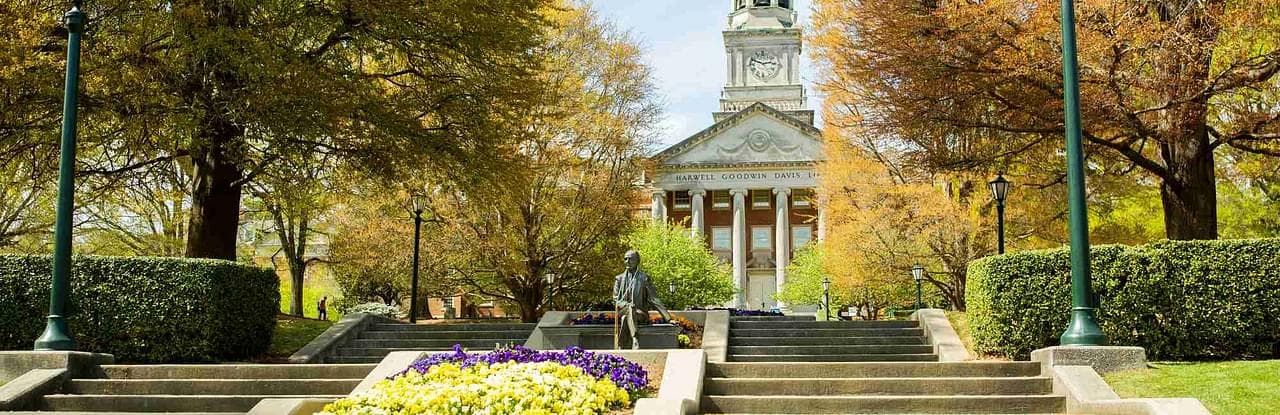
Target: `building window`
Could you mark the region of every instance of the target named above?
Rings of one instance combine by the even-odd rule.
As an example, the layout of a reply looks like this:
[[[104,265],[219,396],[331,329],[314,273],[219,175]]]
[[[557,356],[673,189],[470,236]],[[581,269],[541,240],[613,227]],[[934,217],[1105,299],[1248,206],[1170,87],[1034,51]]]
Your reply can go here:
[[[812,241],[814,232],[812,225],[802,225],[800,226],[793,226],[791,230],[791,234],[792,251],[797,250]]]
[[[751,206],[753,210],[766,210],[770,208],[770,202],[771,192],[767,190],[751,190]]]
[[[730,227],[711,227],[712,250],[717,251],[728,251],[732,249],[732,232]]]
[[[445,308],[453,308],[454,306],[454,298],[452,297],[443,297],[442,300],[442,307]]]
[[[677,191],[673,193],[673,206],[675,211],[691,211],[691,198],[688,191]]]
[[[731,207],[731,195],[726,191],[711,191],[713,205],[712,210],[729,210]]]
[[[813,205],[813,200],[814,194],[812,190],[806,189],[793,189],[792,204],[792,208],[811,208]]]
[[[753,226],[751,229],[752,251],[767,251],[772,249],[771,232],[771,226]]]

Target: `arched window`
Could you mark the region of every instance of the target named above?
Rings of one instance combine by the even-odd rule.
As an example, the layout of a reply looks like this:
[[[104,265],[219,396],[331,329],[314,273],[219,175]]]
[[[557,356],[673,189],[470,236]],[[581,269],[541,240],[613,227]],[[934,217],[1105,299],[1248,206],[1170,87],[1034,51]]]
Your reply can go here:
[[[754,6],[759,7],[766,7],[771,5],[771,0],[754,0]]]

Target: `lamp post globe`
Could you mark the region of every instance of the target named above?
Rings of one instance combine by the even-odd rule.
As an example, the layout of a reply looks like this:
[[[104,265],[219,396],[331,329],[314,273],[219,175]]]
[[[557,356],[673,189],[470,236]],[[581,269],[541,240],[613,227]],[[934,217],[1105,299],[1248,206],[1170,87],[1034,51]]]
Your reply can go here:
[[[998,238],[998,254],[1005,254],[1004,209],[1010,187],[1010,182],[1003,177],[1002,173],[998,173],[997,178],[989,183],[990,189],[997,208],[997,222],[998,228],[997,232]]]
[[[60,151],[58,192],[55,219],[54,252],[52,259],[52,269],[49,312],[45,331],[34,343],[34,350],[42,351],[55,350],[74,350],[77,346],[68,326],[66,318],[66,308],[71,290],[70,273],[72,250],[72,226],[74,206],[77,110],[81,39],[87,23],[87,15],[81,11],[81,2],[77,0],[64,16],[64,22],[68,32],[67,55]]]

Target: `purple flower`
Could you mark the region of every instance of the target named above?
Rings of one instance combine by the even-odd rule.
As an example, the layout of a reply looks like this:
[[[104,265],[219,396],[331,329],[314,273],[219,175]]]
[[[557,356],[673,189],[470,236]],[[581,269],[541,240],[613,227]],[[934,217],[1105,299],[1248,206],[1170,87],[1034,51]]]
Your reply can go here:
[[[609,379],[629,393],[634,393],[647,387],[649,382],[647,372],[640,365],[617,356],[594,353],[575,346],[562,351],[541,352],[521,346],[516,346],[478,354],[470,354],[463,351],[461,345],[455,345],[452,352],[434,354],[413,363],[408,369],[392,377],[397,377],[411,370],[424,374],[433,366],[444,363],[458,364],[464,368],[483,363],[489,365],[507,362],[526,363],[553,362],[568,366],[576,366],[597,379]]]

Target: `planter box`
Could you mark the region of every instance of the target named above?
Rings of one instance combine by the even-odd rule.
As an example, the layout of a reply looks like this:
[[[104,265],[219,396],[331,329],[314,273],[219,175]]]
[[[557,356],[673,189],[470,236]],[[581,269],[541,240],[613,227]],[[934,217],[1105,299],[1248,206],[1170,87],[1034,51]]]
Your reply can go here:
[[[565,325],[561,326],[540,326],[546,345],[541,348],[545,350],[555,350],[575,346],[590,350],[605,350],[614,349],[614,327],[610,325]],[[680,331],[679,327],[668,324],[653,324],[639,327],[639,331],[637,337],[642,349],[678,349],[677,336]]]

